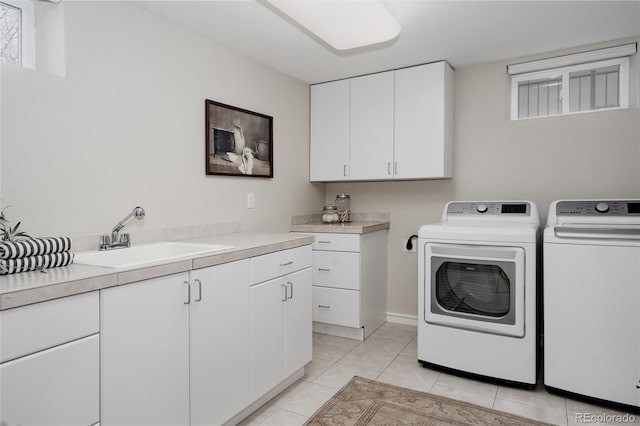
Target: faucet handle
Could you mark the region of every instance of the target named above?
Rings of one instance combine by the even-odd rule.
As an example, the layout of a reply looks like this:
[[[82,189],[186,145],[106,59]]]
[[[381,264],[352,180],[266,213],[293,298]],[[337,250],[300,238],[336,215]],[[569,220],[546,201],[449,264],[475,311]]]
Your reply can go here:
[[[104,250],[110,245],[111,241],[110,237],[108,234],[104,234],[100,236],[99,245],[99,249]]]
[[[120,233],[119,242],[122,244],[126,244],[127,247],[131,246],[130,245],[130,237],[128,233],[122,233],[121,235]]]

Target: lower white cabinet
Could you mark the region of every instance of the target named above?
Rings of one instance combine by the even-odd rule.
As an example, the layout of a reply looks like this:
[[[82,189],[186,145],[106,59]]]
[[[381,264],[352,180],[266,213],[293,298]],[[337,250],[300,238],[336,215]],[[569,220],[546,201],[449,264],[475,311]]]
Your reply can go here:
[[[307,245],[257,257],[101,290],[101,425],[216,425],[235,421],[259,399],[309,363],[312,357],[311,282],[311,247]]]
[[[360,234],[314,233],[315,241],[313,245],[313,329],[322,333],[363,340],[386,321],[387,287],[387,229]]]
[[[109,289],[102,291],[102,425],[215,425],[224,423],[250,404],[249,360],[249,312],[248,259],[203,269],[167,276]]]
[[[91,425],[98,421],[99,403],[99,339],[97,334],[82,339],[4,363],[0,366],[1,388],[1,425]]]
[[[93,292],[0,311],[0,417],[0,425],[91,425],[99,421],[99,339],[98,292]]]
[[[189,425],[189,419],[189,274],[185,272],[107,289],[101,291],[101,425]]]
[[[296,371],[304,367],[312,358],[311,281],[311,268],[306,269],[254,285],[250,289],[251,381],[251,390],[252,400],[255,401]]]
[[[248,259],[191,272],[192,293],[191,316],[191,344],[190,351],[191,379],[191,425],[218,425],[230,419],[250,404],[249,351],[249,310]]]

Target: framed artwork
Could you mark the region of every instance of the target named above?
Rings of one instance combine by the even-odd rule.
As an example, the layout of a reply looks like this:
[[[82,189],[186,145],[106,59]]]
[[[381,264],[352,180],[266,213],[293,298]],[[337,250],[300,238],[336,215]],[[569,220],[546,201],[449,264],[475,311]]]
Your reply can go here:
[[[205,100],[206,142],[206,175],[220,175],[273,178],[273,117],[235,107],[210,100]]]

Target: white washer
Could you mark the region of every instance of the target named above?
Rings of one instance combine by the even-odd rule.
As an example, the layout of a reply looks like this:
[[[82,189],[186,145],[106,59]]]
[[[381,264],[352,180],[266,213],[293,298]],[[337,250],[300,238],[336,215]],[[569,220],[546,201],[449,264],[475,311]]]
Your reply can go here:
[[[544,231],[544,382],[547,387],[603,400],[639,407],[640,403],[640,200],[559,200],[550,205],[547,225]]]
[[[536,332],[536,256],[539,221],[537,206],[529,201],[490,201],[486,202],[451,202],[446,205],[439,223],[422,226],[419,231],[418,359],[424,366],[432,365],[529,386],[535,385],[537,369]]]

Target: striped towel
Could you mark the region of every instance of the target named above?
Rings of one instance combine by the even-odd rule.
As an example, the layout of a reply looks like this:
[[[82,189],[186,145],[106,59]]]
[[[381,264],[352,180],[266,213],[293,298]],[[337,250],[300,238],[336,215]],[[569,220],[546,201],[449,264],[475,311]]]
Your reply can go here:
[[[9,274],[34,270],[40,268],[45,268],[43,269],[66,266],[72,263],[75,255],[69,251],[59,253],[47,254],[32,256],[16,259],[0,259],[0,275],[5,274]]]
[[[15,259],[41,255],[59,253],[71,250],[71,239],[67,237],[46,237],[44,238],[31,238],[12,241],[0,241],[0,259]]]

